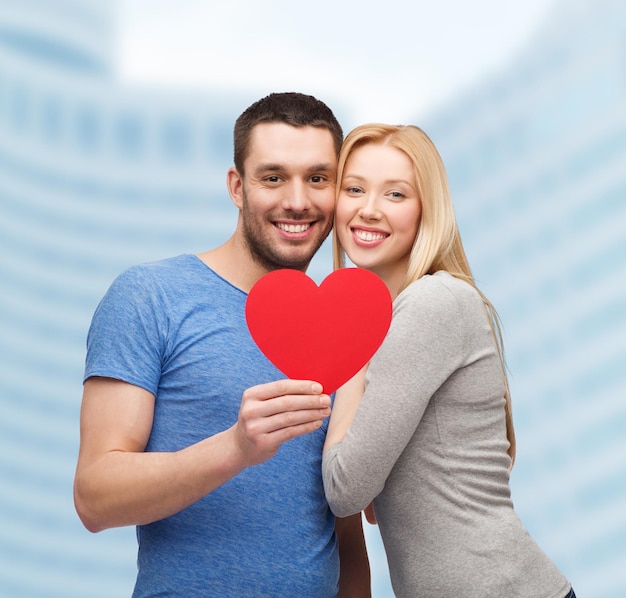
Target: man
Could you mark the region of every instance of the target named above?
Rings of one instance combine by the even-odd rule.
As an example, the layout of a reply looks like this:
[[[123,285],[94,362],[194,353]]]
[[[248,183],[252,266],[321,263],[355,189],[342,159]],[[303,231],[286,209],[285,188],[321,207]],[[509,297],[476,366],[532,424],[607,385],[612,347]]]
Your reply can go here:
[[[285,596],[336,596],[341,552],[341,596],[369,596],[369,572],[360,516],[336,522],[339,551],[333,534],[334,520],[325,501],[321,478],[321,455],[331,402],[316,382],[286,380],[257,349],[247,332],[244,309],[247,292],[262,275],[277,268],[305,269],[331,229],[335,192],[336,162],[343,131],[326,105],[310,96],[290,93],[269,95],[250,106],[236,121],[234,139],[235,166],[228,171],[227,187],[239,214],[235,232],[225,244],[199,255],[185,255],[129,269],[115,281],[97,308],[89,333],[81,421],[81,441],[75,483],[75,503],[81,521],[92,532],[123,525],[138,525],[138,576],[133,596]]]

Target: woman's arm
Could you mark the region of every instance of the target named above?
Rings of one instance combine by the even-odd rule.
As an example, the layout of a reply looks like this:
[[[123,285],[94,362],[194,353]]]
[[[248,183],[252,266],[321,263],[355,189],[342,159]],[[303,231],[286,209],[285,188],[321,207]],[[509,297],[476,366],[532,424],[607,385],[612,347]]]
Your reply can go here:
[[[364,509],[383,489],[389,474],[416,430],[431,398],[444,381],[464,362],[466,323],[455,296],[440,281],[432,280],[416,282],[396,299],[391,327],[383,343],[368,366],[368,384],[361,401],[356,410],[353,396],[337,409],[345,410],[336,424],[338,428],[328,440],[323,460],[323,477],[327,499],[336,516],[346,516]]]
[[[365,376],[368,365],[367,363],[355,376],[343,385],[335,394],[335,400],[324,447],[324,453],[331,446],[342,441],[353,420],[355,414],[360,403],[365,387]],[[364,514],[367,521],[374,526],[378,523],[371,503],[364,510]]]

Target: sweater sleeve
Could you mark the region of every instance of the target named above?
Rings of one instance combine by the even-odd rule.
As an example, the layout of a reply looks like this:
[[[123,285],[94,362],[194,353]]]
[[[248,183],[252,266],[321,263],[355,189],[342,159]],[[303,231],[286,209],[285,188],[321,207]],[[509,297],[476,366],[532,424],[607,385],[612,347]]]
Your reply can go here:
[[[323,460],[323,480],[328,503],[336,516],[346,516],[363,510],[381,491],[391,470],[414,433],[433,394],[457,368],[461,367],[465,358],[465,324],[459,304],[452,291],[435,276],[425,276],[408,287],[395,301],[391,327],[383,343],[371,362],[366,379],[366,389],[351,426],[344,439],[327,450]]]

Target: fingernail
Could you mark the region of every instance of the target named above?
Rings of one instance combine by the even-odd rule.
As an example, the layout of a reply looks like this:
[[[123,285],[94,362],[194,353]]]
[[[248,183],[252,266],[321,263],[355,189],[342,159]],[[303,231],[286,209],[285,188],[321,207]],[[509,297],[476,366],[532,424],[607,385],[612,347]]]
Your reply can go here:
[[[312,393],[315,394],[320,394],[323,390],[323,388],[321,384],[317,383],[313,383],[312,388]]]

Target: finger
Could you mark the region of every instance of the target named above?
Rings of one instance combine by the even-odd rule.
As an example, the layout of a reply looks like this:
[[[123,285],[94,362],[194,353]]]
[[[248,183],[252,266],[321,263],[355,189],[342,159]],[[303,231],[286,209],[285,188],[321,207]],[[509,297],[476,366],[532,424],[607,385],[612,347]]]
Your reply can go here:
[[[263,417],[244,419],[246,430],[249,436],[257,436],[265,434],[270,434],[276,431],[283,429],[291,428],[315,422],[321,422],[330,415],[331,411],[329,407],[320,409],[305,409],[290,411],[283,411]]]
[[[308,380],[299,380],[283,379],[254,386],[249,388],[244,392],[244,396],[258,400],[265,400],[287,395],[317,395],[323,393],[323,386],[317,382]]]
[[[241,407],[241,415],[243,419],[248,420],[269,417],[283,413],[288,413],[321,409],[327,410],[330,406],[331,402],[329,395],[286,395],[277,397],[260,400],[251,398],[250,396],[244,397]]]
[[[267,442],[278,447],[284,443],[294,438],[306,435],[318,429],[322,426],[323,421],[321,418],[296,425],[279,428],[267,434],[266,439]]]

